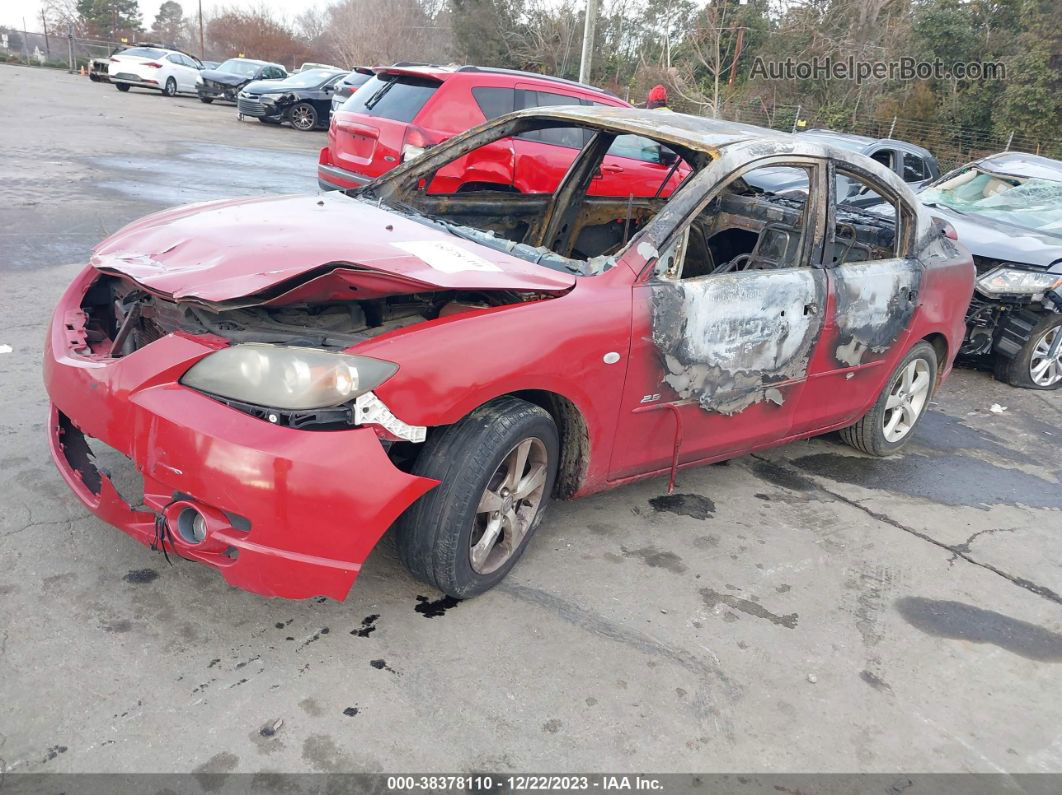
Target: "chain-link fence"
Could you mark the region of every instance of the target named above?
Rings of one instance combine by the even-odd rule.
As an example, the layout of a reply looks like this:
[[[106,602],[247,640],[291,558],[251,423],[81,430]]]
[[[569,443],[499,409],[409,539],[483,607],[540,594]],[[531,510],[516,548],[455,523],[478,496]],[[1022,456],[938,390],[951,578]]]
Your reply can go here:
[[[894,138],[924,147],[936,157],[945,171],[984,156],[1007,150],[1026,152],[1062,160],[1062,138],[1038,139],[1015,130],[1002,133],[932,122],[893,117],[885,118],[861,118],[838,124],[835,120],[829,121],[815,110],[797,105],[776,105],[754,100],[725,106],[722,114],[724,118],[785,131],[797,131],[816,128],[825,128],[875,138]]]
[[[26,65],[79,70],[87,67],[93,58],[106,58],[119,49],[130,45],[125,43],[99,39],[82,38],[54,31],[47,34],[0,27],[0,62],[16,63]]]

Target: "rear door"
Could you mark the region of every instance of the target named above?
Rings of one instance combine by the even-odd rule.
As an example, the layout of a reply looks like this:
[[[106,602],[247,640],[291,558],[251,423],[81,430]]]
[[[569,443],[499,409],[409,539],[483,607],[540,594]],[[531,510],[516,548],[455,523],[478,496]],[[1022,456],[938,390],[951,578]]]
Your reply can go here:
[[[401,73],[382,73],[374,76],[357,90],[340,108],[329,131],[330,145],[333,162],[336,166],[373,179],[394,168],[401,162],[404,144],[414,143],[406,140],[410,125],[443,83],[434,77]]]
[[[516,177],[515,184],[519,191],[525,193],[553,193],[585,143],[585,137],[582,131],[576,128],[563,128],[559,127],[528,132],[520,135],[514,140]],[[542,90],[535,84],[518,84],[516,95],[517,108],[575,105],[584,104],[579,96]],[[603,195],[599,189],[599,180],[595,180],[587,195]]]

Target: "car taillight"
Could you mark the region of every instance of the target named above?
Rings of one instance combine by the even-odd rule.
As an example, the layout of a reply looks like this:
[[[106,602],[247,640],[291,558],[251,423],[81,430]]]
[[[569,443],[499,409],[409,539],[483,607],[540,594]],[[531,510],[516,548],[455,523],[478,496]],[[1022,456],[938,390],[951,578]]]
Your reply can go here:
[[[428,133],[421,129],[409,124],[406,131],[401,151],[401,162],[405,162],[420,156],[429,148],[435,145],[437,142],[429,137]]]
[[[947,238],[954,241],[958,241],[959,238],[955,229],[949,222],[939,219],[935,219],[936,224],[938,225],[943,235]]]
[[[149,67],[156,68],[162,68],[162,64],[161,63],[153,62],[147,62],[145,65]]]

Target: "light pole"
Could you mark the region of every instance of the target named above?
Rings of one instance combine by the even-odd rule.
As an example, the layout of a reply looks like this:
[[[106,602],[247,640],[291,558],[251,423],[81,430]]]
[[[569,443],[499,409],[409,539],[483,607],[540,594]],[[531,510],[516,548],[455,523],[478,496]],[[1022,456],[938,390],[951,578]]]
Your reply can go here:
[[[595,24],[598,11],[598,0],[587,0],[583,40],[580,64],[579,81],[585,83],[589,82],[590,78],[593,49]]]

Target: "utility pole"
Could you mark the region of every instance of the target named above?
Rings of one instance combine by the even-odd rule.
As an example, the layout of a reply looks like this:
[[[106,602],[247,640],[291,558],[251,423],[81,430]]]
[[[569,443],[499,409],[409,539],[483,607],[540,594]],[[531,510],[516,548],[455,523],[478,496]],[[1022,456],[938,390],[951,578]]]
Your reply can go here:
[[[588,83],[590,78],[596,18],[598,11],[598,0],[586,0],[586,11],[583,42],[581,55],[579,81],[583,83]]]
[[[45,47],[46,58],[50,58],[50,49],[46,16],[44,11],[42,8],[41,13],[42,25],[43,29],[46,48]]]
[[[198,5],[198,22],[199,28],[200,50],[200,59],[202,60],[205,56],[204,36],[203,29],[202,6],[202,0],[199,0]]]

